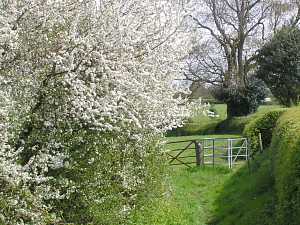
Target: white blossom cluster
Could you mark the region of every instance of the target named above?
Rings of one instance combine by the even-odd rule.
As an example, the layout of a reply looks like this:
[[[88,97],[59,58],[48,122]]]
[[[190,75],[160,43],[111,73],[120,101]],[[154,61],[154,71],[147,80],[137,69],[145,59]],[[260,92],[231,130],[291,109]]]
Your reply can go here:
[[[5,180],[12,178],[12,182],[21,182],[35,187],[32,192],[38,200],[67,198],[71,193],[80,192],[79,187],[99,187],[106,185],[104,169],[96,167],[92,178],[86,179],[86,183],[76,184],[70,179],[61,179],[54,185],[50,185],[51,181],[56,178],[49,173],[63,169],[77,168],[80,164],[73,158],[68,150],[73,143],[86,143],[85,147],[87,152],[94,151],[93,156],[88,157],[86,164],[92,168],[104,153],[98,150],[100,145],[111,147],[105,150],[112,155],[119,147],[124,157],[117,163],[106,164],[112,166],[105,169],[119,178],[125,192],[132,193],[144,184],[143,178],[148,174],[143,159],[147,158],[148,147],[157,136],[174,127],[180,126],[189,113],[184,96],[187,92],[184,87],[176,86],[171,83],[180,77],[181,62],[188,49],[189,43],[188,39],[180,30],[180,25],[183,14],[180,1],[162,0],[89,0],[85,1],[67,0],[3,0],[0,4],[0,83],[9,101],[1,101],[6,108],[13,101],[9,117],[1,107],[1,118],[11,118],[1,125],[1,132],[6,133],[0,137],[0,172],[6,174],[5,168],[10,168]],[[38,141],[39,137],[30,139],[31,130],[47,134],[42,143],[29,144],[29,140]],[[98,132],[98,140],[92,144],[78,134],[85,134],[89,132]],[[87,200],[97,202],[105,202],[110,196],[99,196],[95,193],[90,196],[86,195]],[[31,154],[20,166],[16,161],[27,151]],[[72,143],[59,137],[70,133]],[[132,207],[132,203],[123,203],[123,209]],[[7,130],[6,126],[12,126],[12,131]],[[14,133],[14,137],[6,137],[10,133]],[[82,159],[88,153],[82,151]],[[14,144],[8,145],[14,139]],[[112,134],[107,138],[106,133]],[[137,164],[136,158],[141,159]],[[30,124],[30,128],[23,124]],[[133,193],[131,199],[135,198]]]
[[[4,92],[0,90],[0,197],[1,201],[0,216],[0,224],[9,224],[20,225],[29,223],[32,224],[45,224],[45,220],[48,215],[47,212],[47,207],[43,204],[42,199],[38,196],[34,196],[30,193],[26,184],[29,181],[33,179],[33,176],[26,171],[26,169],[17,163],[17,156],[19,152],[13,150],[9,144],[9,139],[11,138],[11,134],[9,131],[11,125],[8,120],[10,111],[12,110],[13,105],[8,95]]]

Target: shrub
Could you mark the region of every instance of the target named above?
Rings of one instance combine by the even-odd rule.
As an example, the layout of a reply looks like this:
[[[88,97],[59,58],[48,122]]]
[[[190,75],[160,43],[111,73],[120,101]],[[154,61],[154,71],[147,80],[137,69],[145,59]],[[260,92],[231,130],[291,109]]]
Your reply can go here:
[[[162,177],[164,166],[159,154],[159,147],[156,143],[156,136],[151,137],[147,134],[144,134],[145,139],[141,142],[133,138],[123,136],[119,137],[114,133],[84,130],[76,131],[69,131],[65,130],[61,135],[54,130],[47,129],[43,128],[34,130],[28,140],[24,153],[30,153],[36,143],[40,143],[39,152],[47,147],[51,153],[55,156],[57,151],[62,154],[68,155],[68,159],[63,159],[62,166],[53,167],[52,165],[48,166],[46,175],[54,178],[48,185],[62,193],[66,193],[66,197],[48,197],[47,202],[51,207],[54,213],[61,212],[60,215],[62,222],[80,224],[89,224],[87,223],[106,225],[111,224],[127,224],[129,215],[133,210],[138,211],[148,203],[142,199],[151,199],[152,196],[161,194]],[[63,149],[50,145],[52,139],[64,147]]]
[[[18,164],[18,158],[16,157],[17,151],[9,145],[9,141],[12,137],[11,131],[12,127],[9,121],[13,120],[11,110],[13,104],[8,97],[7,93],[0,90],[0,225],[34,225],[32,224],[41,225],[45,225],[54,224],[58,221],[54,215],[48,212],[50,208],[46,207],[39,194],[35,195],[31,194],[31,188],[28,184],[28,180],[35,182],[40,181],[44,178],[42,177],[37,178],[29,174],[26,168]]]
[[[264,149],[270,146],[273,131],[276,125],[276,123],[278,119],[284,111],[282,110],[274,110],[276,111],[271,111],[253,120],[249,123],[246,126],[244,130],[243,135],[249,138],[251,145],[251,149],[253,154],[254,154],[259,151],[260,147],[259,138],[259,133],[261,133],[262,137],[263,147]]]
[[[279,119],[277,127],[274,133],[271,146],[276,152],[274,162],[275,188],[277,197],[276,217],[277,225],[296,225],[300,224],[300,149],[300,123],[299,119],[300,115],[300,108],[293,108],[287,112]]]

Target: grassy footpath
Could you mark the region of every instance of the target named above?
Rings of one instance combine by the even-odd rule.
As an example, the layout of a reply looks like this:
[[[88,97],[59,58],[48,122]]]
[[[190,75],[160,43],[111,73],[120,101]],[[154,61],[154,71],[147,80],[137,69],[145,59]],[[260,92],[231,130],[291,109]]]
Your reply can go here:
[[[268,150],[258,156],[251,163],[251,173],[245,164],[231,170],[225,167],[217,167],[213,168],[208,166],[201,168],[171,167],[169,171],[169,182],[171,192],[166,193],[165,197],[161,198],[156,198],[154,202],[149,202],[150,207],[145,209],[143,213],[136,216],[134,225],[270,225],[274,224],[275,213],[274,204],[275,199],[274,182],[274,178],[272,174],[272,164],[271,159],[272,151]]]
[[[215,202],[219,196],[223,189],[224,184],[229,181],[234,172],[228,169],[225,163],[224,167],[215,167],[207,166],[203,168],[196,167],[190,168],[183,166],[168,167],[168,172],[169,174],[167,183],[171,185],[166,189],[170,191],[162,198],[154,198],[152,202],[150,202],[143,212],[136,215],[134,215],[134,225],[208,225],[211,220],[215,217],[215,213],[218,208]],[[199,139],[209,137],[223,138],[226,137],[237,137],[237,135],[217,135],[203,136],[198,135],[194,136],[170,137],[166,141],[177,141]],[[181,148],[180,144],[176,144],[171,146],[174,148]]]
[[[170,181],[169,179],[171,193],[167,193],[167,195],[160,200],[149,202],[149,207],[146,207],[144,211],[134,215],[134,217],[132,225],[214,225],[209,222],[215,220],[216,214],[219,208],[216,202],[223,190],[224,184],[230,180],[234,173],[226,168],[194,168],[190,169],[182,167],[180,168],[177,167],[170,170]]]
[[[225,165],[214,168],[209,166],[198,168],[197,167],[191,168],[187,168],[183,166],[175,166],[170,168],[170,175],[173,200],[178,205],[182,219],[181,220],[181,225],[203,225],[208,224],[214,218],[217,207],[215,204],[215,200],[219,197],[224,185],[230,178],[233,174],[233,171],[228,169]],[[207,136],[196,135],[192,136],[170,137],[169,136],[168,141],[178,141],[199,139],[208,137],[221,138],[232,138],[240,136],[238,135],[213,135]],[[169,145],[173,149],[182,148],[181,143]]]
[[[272,161],[271,163],[272,153],[270,149],[258,156],[252,163],[251,168],[251,174],[246,166],[245,166],[234,172],[232,174],[229,179],[225,180],[222,189],[214,201],[215,209],[213,218],[208,225],[272,225],[275,221],[275,200],[274,179],[272,171]]]
[[[203,168],[188,168],[181,166],[171,167],[169,171],[169,183],[171,186],[171,193],[167,193],[168,198],[162,201],[158,200],[150,209],[146,210],[144,214],[140,216],[138,222],[134,225],[271,225],[276,224],[275,208],[275,204],[274,175],[272,169],[272,150],[267,150],[263,154],[256,156],[254,161],[251,162],[251,173],[245,164],[230,170],[226,166],[213,168],[207,166]],[[229,122],[228,126],[241,128],[250,121],[269,111],[280,108],[279,106],[262,106],[257,113],[247,117],[239,117]],[[203,127],[214,126],[224,118],[224,114],[217,118],[213,119],[209,118],[201,119],[202,116],[192,118],[190,121],[201,130]],[[230,134],[218,135],[200,136],[201,132],[196,131],[198,135],[174,137],[168,137],[166,141],[175,141],[201,139],[207,137],[235,137],[240,136]],[[183,147],[181,143],[171,145],[174,149]],[[224,105],[219,105],[221,112],[226,112]],[[183,129],[190,129],[192,124],[188,123]],[[211,120],[216,120],[212,124]]]
[[[228,169],[226,165],[213,168],[209,166],[202,168],[187,168],[183,166],[170,167],[170,177],[173,213],[169,211],[165,218],[164,222],[155,221],[154,225],[237,225],[272,224],[273,200],[273,178],[271,175],[271,163],[269,155],[271,153],[267,152],[254,160],[251,165],[251,173],[245,164],[234,168],[233,170]],[[219,135],[201,136],[168,137],[167,141],[198,139],[208,137],[217,137],[221,138],[228,137],[236,137],[239,135]],[[182,146],[177,145],[171,147],[177,148]]]
[[[274,193],[273,186],[274,180],[271,174],[271,162],[268,151],[251,163],[252,172],[250,173],[246,165],[230,170],[226,168],[197,168],[187,169],[183,168],[173,169],[171,173],[174,200],[180,209],[182,219],[180,225],[272,225],[274,216]],[[167,222],[163,225],[169,225]]]
[[[208,224],[214,218],[217,208],[215,202],[223,188],[224,183],[230,179],[232,173],[229,169],[225,168],[196,168],[188,169],[182,168],[180,169],[175,169],[171,172],[173,189],[174,199],[177,203],[181,209],[181,215],[184,219],[184,225],[204,225]]]

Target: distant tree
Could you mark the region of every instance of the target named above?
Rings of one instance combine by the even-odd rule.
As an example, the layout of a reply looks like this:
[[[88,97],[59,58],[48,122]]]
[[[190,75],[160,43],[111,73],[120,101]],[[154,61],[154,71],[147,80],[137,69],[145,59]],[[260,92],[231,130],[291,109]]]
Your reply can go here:
[[[271,40],[262,47],[259,53],[258,62],[259,68],[258,66],[257,77],[263,80],[267,84],[270,89],[272,93],[278,100],[282,104],[288,106],[292,106],[297,104],[299,100],[300,92],[300,29],[295,26],[284,26],[281,30],[277,32]]]
[[[220,101],[226,102],[229,113],[231,115],[241,116],[256,112],[258,108],[263,102],[263,100],[267,97],[268,91],[267,87],[263,81],[252,76],[251,76],[248,82],[247,88],[243,88],[233,89],[229,90],[222,87],[215,87],[213,91],[214,96]]]
[[[203,82],[213,85],[223,92],[223,97],[228,106],[228,111],[227,113],[229,117],[250,114],[253,109],[250,105],[240,108],[240,100],[254,97],[247,95],[251,85],[248,81],[253,74],[256,68],[257,51],[274,32],[286,23],[298,24],[300,16],[300,0],[277,1],[261,0],[191,0],[189,17],[193,22],[192,29],[201,32],[196,46],[187,59],[187,70],[185,74],[187,80]]]

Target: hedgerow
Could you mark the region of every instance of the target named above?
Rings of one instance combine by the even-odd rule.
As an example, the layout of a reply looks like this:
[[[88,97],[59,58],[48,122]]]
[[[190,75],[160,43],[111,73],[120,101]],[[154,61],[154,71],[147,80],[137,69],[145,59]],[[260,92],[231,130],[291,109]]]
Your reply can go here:
[[[279,121],[273,136],[271,148],[275,152],[274,165],[275,185],[277,200],[276,214],[277,216],[276,220],[278,225],[296,225],[300,224],[300,148],[300,108],[294,108],[283,114]]]
[[[29,220],[18,220],[16,213],[5,213],[0,205],[0,216],[7,225],[9,220],[14,225],[41,225],[34,218],[42,219],[45,207],[58,218],[60,223],[115,225],[128,223],[127,218],[145,204],[154,194],[162,194],[159,189],[162,165],[160,142],[162,135],[168,130],[181,125],[183,121],[189,114],[186,96],[189,92],[186,88],[173,82],[182,77],[182,61],[189,48],[189,38],[177,29],[185,12],[178,10],[183,6],[173,1],[139,1],[135,0],[83,1],[72,0],[58,1],[9,1],[0,2],[0,158],[0,178],[4,177],[6,183],[10,178],[14,184],[21,184],[41,206],[41,212],[35,208],[23,208],[29,216]],[[8,193],[17,203],[23,192]],[[0,189],[0,198],[7,195]],[[1,98],[6,94],[6,100]]]
[[[244,130],[243,135],[249,138],[251,146],[251,150],[253,154],[254,154],[260,150],[259,132],[260,134],[261,132],[263,148],[266,149],[271,144],[272,136],[273,131],[276,126],[276,123],[278,119],[282,114],[285,111],[281,110],[274,110],[276,111],[271,111],[255,119],[246,125],[245,129]]]

